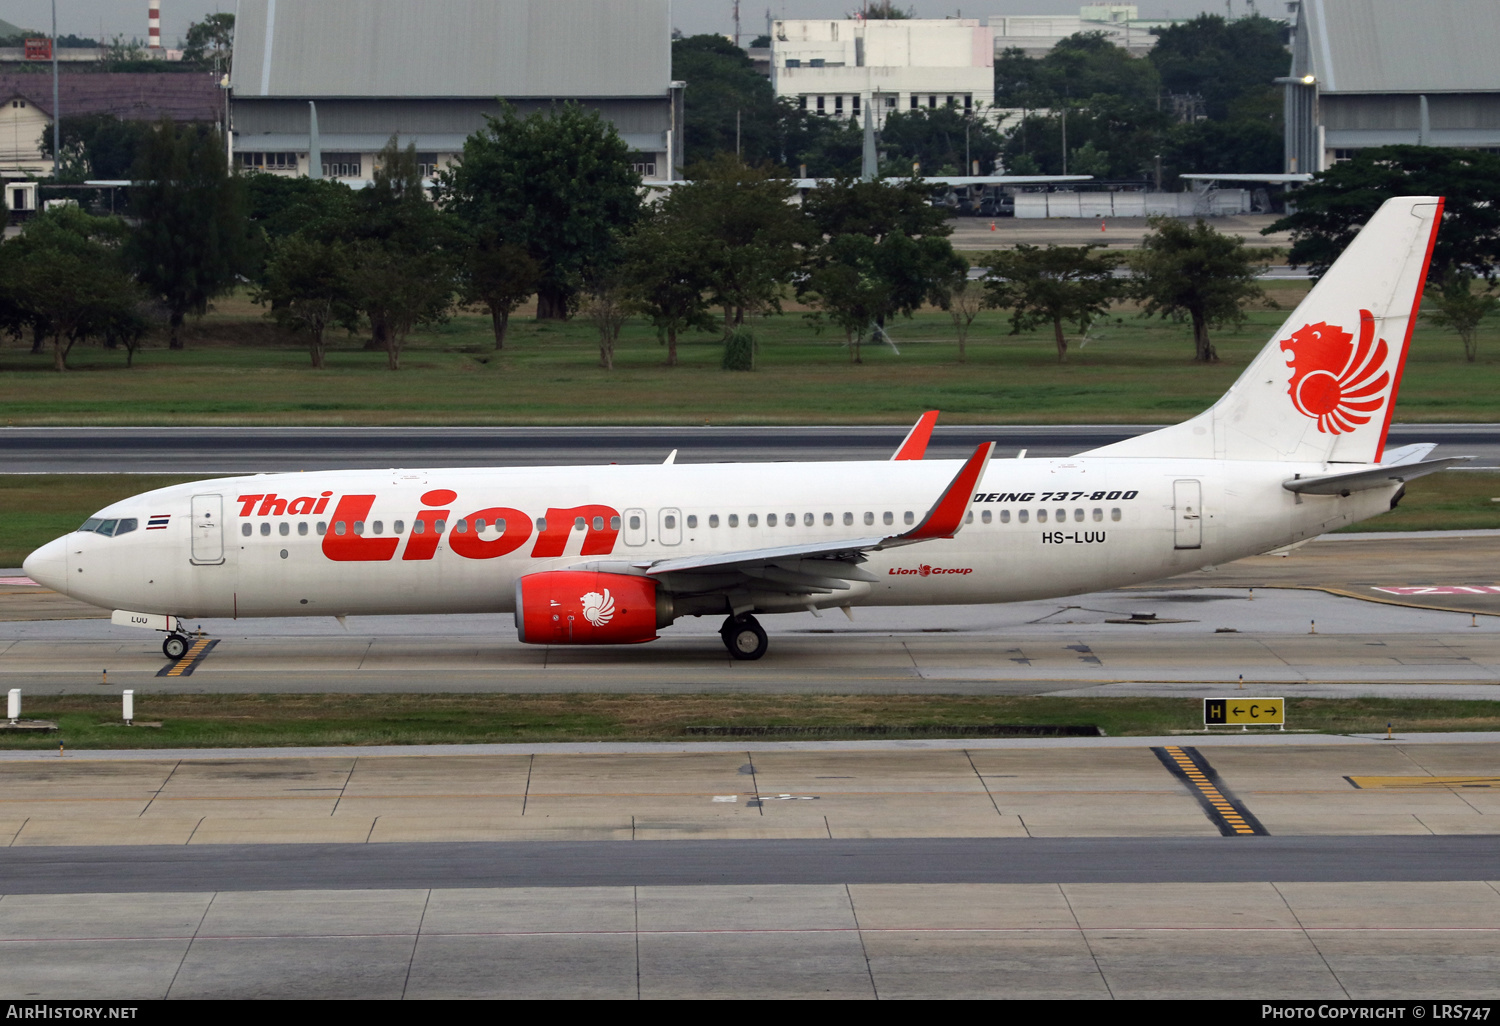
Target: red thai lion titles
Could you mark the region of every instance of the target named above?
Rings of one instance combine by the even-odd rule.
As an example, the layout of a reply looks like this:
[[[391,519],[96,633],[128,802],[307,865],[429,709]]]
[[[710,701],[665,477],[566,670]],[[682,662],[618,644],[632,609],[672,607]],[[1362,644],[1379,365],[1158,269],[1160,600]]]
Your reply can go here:
[[[1360,337],[1356,346],[1351,335],[1338,326],[1321,322],[1307,325],[1279,344],[1289,355],[1287,363],[1293,370],[1288,392],[1297,411],[1316,420],[1319,432],[1337,434],[1347,433],[1370,421],[1372,415],[1384,405],[1386,398],[1383,394],[1391,379],[1383,369],[1389,352],[1386,340],[1375,340],[1373,315],[1368,310],[1360,310]]]

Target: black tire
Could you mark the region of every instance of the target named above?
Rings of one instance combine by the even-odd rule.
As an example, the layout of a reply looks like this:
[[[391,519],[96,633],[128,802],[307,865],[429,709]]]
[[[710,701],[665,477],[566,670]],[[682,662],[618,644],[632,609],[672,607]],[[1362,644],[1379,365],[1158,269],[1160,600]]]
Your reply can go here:
[[[746,615],[728,619],[720,632],[726,648],[735,660],[754,661],[764,656],[768,648],[768,638],[764,630],[753,616]]]
[[[164,655],[171,660],[179,660],[186,654],[190,647],[188,639],[178,634],[169,634],[163,641],[162,648]]]

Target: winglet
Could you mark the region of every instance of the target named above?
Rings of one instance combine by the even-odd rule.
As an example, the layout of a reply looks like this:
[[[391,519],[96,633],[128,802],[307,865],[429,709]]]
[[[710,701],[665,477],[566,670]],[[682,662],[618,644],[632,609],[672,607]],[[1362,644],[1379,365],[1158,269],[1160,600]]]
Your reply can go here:
[[[940,411],[932,410],[924,413],[905,438],[891,458],[891,461],[904,460],[921,460],[924,456]]]
[[[990,442],[979,445],[919,525],[908,532],[887,540],[886,545],[906,544],[933,539],[954,537],[962,526],[973,499],[975,486],[992,456],[996,443]]]

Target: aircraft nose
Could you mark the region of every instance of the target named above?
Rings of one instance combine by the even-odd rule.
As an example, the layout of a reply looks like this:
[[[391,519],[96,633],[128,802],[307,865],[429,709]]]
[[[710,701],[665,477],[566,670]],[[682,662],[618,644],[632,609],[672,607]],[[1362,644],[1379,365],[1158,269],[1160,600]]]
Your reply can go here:
[[[67,593],[68,580],[67,575],[67,538],[58,538],[37,549],[26,558],[23,564],[23,571],[32,580],[43,586],[63,594]]]

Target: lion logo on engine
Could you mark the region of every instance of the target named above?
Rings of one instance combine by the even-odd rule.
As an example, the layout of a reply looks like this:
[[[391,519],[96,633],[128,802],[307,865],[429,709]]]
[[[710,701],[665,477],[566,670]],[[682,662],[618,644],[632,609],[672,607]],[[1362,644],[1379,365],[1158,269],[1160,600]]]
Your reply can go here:
[[[610,623],[613,618],[615,610],[614,601],[608,589],[605,589],[602,594],[598,592],[589,592],[581,597],[582,609],[582,615],[593,627],[601,627]]]
[[[1321,322],[1306,325],[1279,344],[1288,355],[1287,362],[1292,371],[1288,392],[1296,409],[1306,416],[1316,419],[1319,432],[1337,434],[1347,433],[1368,422],[1386,401],[1385,391],[1391,377],[1384,371],[1389,347],[1384,339],[1376,340],[1373,314],[1366,310],[1360,310],[1360,336],[1356,346],[1353,336],[1339,326]]]

